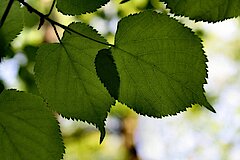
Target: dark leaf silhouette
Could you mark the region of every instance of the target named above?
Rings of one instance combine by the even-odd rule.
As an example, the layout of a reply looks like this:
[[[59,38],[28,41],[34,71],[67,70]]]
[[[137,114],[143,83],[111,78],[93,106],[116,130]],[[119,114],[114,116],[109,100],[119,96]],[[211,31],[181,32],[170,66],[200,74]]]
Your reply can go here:
[[[118,99],[119,90],[120,80],[117,70],[116,65],[109,49],[102,49],[104,50],[100,50],[97,55],[95,61],[96,70],[99,77],[102,82],[108,90],[110,94],[113,98]]]

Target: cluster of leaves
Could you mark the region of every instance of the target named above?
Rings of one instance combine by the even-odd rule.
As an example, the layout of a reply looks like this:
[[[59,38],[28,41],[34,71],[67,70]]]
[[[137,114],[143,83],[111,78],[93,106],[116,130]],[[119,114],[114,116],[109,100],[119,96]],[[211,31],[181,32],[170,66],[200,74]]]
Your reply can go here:
[[[201,40],[195,35],[193,31],[168,15],[151,10],[147,10],[121,19],[118,24],[114,45],[110,44],[91,27],[86,24],[78,22],[65,26],[51,19],[32,7],[23,0],[0,0],[0,15],[1,19],[0,26],[0,54],[1,58],[11,53],[10,42],[22,31],[26,9],[40,17],[42,23],[49,21],[56,33],[60,43],[42,45],[37,51],[35,69],[35,81],[39,90],[39,95],[13,90],[3,90],[0,96],[0,154],[3,159],[47,159],[51,160],[61,159],[64,152],[64,149],[57,122],[53,113],[58,113],[65,117],[79,120],[94,124],[101,131],[101,142],[105,135],[105,120],[111,107],[117,100],[125,104],[140,114],[160,118],[164,116],[177,114],[194,104],[199,104],[214,112],[216,112],[206,100],[203,87],[207,77],[207,59],[202,48]],[[189,0],[162,0],[174,15],[187,16],[191,19],[198,21],[217,22],[240,15],[240,0],[233,1],[223,0],[200,0],[196,2]],[[68,15],[77,15],[95,11],[102,6],[109,2],[109,0],[58,0],[56,6],[59,12]],[[61,39],[56,30],[56,26],[62,27],[66,31]],[[124,0],[122,3],[128,2]]]

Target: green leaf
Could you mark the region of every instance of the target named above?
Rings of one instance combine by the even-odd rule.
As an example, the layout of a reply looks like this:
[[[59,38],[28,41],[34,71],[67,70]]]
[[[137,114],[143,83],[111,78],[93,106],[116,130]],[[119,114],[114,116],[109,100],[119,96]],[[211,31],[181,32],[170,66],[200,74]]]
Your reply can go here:
[[[23,27],[23,15],[22,11],[18,2],[14,2],[6,19],[3,25],[0,29],[1,37],[5,37],[4,38],[7,44],[8,43],[10,42],[19,34]],[[8,3],[8,0],[1,0],[0,7],[0,18],[3,15]]]
[[[171,9],[171,12],[178,16],[187,16],[194,20],[201,21],[215,22],[220,21],[231,18],[236,17],[240,15],[240,0],[199,0],[195,1],[191,0],[160,0],[167,3],[167,7]]]
[[[66,0],[58,0],[57,2],[57,6],[58,10],[64,14],[71,15],[78,15],[83,13],[96,11],[99,8],[103,5],[109,2],[111,0]]]
[[[71,24],[70,28],[84,35],[92,38],[93,39],[86,38],[75,33],[65,32],[62,40],[62,44],[48,44],[41,46],[37,53],[35,70],[36,76],[36,81],[40,91],[52,108],[64,116],[70,118],[80,119],[80,120],[95,124],[101,132],[101,141],[103,140],[105,132],[104,123],[107,116],[107,113],[114,102],[114,100],[110,95],[97,76],[94,63],[95,58],[99,50],[109,47],[101,43],[107,43],[104,38],[100,37],[95,30],[81,23]],[[100,43],[94,41],[92,39],[99,41]]]
[[[7,48],[8,47],[10,42],[19,34],[23,27],[23,16],[22,11],[18,2],[14,1],[14,2],[3,25],[0,29],[0,59],[5,56]],[[1,0],[0,5],[0,17],[1,19],[3,15],[8,4],[9,0]]]
[[[26,56],[28,59],[28,61],[33,62],[35,62],[36,53],[38,49],[38,47],[30,45],[28,45],[24,47],[23,51]]]
[[[99,51],[95,59],[95,63],[97,74],[102,82],[108,90],[111,96],[117,100],[118,98],[119,91],[120,79],[117,70],[116,65],[113,58],[110,50],[108,49],[104,49]]]
[[[214,110],[207,101],[204,95],[203,83],[206,82],[205,78],[207,77],[206,64],[207,60],[202,49],[201,40],[190,30],[175,20],[165,15],[150,11],[141,13],[124,18],[119,22],[117,32],[115,38],[115,47],[112,47],[112,53],[120,75],[120,85],[119,100],[135,110],[137,112],[149,116],[160,117],[168,115],[173,115],[181,111],[185,111],[187,107],[191,107],[191,105],[197,103],[206,107],[214,112]]]
[[[29,27],[29,28],[39,24],[39,17],[35,14],[31,14],[26,7],[23,7],[23,13],[24,21],[24,25],[25,27]]]
[[[15,53],[14,52],[12,47],[11,44],[6,42],[4,38],[1,34],[1,31],[0,34],[0,63],[3,57],[7,57],[9,58],[13,57]]]
[[[46,105],[40,97],[29,94],[22,92],[18,92],[14,90],[4,90],[0,96],[0,151],[1,159],[6,160],[31,160],[35,159],[40,160],[58,160],[62,158],[64,150],[64,147],[60,136],[58,123],[54,117],[53,113],[50,112]]]

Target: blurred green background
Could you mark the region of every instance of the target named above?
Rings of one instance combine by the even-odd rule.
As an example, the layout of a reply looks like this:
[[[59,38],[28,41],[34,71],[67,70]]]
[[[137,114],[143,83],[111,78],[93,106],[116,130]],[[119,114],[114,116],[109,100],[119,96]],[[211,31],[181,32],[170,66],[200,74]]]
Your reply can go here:
[[[212,24],[191,21],[187,18],[179,17],[174,17],[187,26],[193,29],[198,36],[203,40],[204,50],[208,58],[208,82],[205,86],[207,98],[217,111],[216,115],[201,107],[196,105],[191,109],[176,116],[168,117],[161,119],[156,119],[138,115],[133,111],[118,102],[112,108],[106,123],[107,134],[103,143],[99,145],[99,133],[94,126],[82,122],[70,120],[58,117],[66,149],[64,160],[170,160],[239,160],[240,140],[240,29],[240,19],[238,18]],[[39,46],[43,43],[53,43],[58,41],[51,25],[45,23],[41,29],[37,30],[40,18],[26,11],[24,15],[26,18],[23,31],[11,44],[8,49],[8,55],[0,65],[0,91],[4,88],[14,88],[27,91],[39,95],[34,79],[33,71],[36,52]],[[120,0],[111,0],[109,3],[94,13],[77,16],[65,16],[58,12],[55,8],[50,17],[63,24],[67,25],[73,21],[77,21],[84,22],[92,26],[97,30],[111,43],[113,43],[118,21],[123,17],[147,9],[154,9],[160,12],[168,13],[169,11],[165,9],[165,5],[157,0],[130,0],[129,2],[119,5]],[[27,0],[30,4],[42,12],[47,14],[51,4],[52,0]],[[61,36],[63,32],[61,28],[57,28]]]

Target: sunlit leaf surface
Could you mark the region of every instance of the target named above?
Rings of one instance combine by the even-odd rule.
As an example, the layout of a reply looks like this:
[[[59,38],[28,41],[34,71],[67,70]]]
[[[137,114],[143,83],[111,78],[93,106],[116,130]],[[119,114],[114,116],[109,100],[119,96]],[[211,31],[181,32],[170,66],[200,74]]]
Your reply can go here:
[[[108,47],[104,45],[74,33],[65,32],[61,44],[48,44],[41,46],[37,53],[37,62],[35,68],[37,85],[38,85],[41,93],[49,104],[49,106],[64,116],[70,118],[82,120],[96,125],[102,133],[101,140],[103,139],[105,133],[104,122],[107,116],[107,113],[114,102],[107,90],[101,82],[96,73],[94,61],[99,50]],[[98,35],[96,31],[84,24],[80,23],[76,23],[69,26],[76,31],[101,42],[106,43],[104,39]]]
[[[207,77],[206,62],[207,60],[202,49],[201,40],[190,30],[175,20],[166,15],[150,11],[145,11],[145,12],[124,18],[119,22],[115,40],[115,47],[112,47],[112,52],[121,78],[120,87],[119,100],[123,103],[125,103],[139,113],[150,116],[159,117],[168,115],[172,115],[185,110],[193,104],[197,103],[206,107],[212,111],[215,111],[207,101],[204,94],[203,84],[206,82],[205,78]]]
[[[6,90],[1,93],[0,98],[0,151],[1,159],[6,160],[31,160],[35,159],[40,160],[58,160],[62,158],[64,150],[64,147],[60,136],[60,132],[58,124],[52,112],[50,112],[46,105],[40,97],[36,96],[26,93],[22,92],[18,92],[14,90]]]

